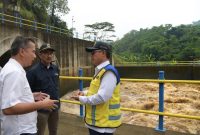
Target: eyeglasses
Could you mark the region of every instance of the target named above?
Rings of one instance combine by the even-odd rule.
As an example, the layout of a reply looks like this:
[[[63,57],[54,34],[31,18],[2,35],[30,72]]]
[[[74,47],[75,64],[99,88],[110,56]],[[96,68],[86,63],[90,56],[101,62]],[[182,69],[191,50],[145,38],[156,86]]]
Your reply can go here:
[[[40,53],[43,53],[41,54],[48,55],[54,55],[54,52],[50,51],[44,51]]]
[[[93,55],[97,52],[102,52],[102,50],[95,50],[94,52],[93,50],[91,54]]]

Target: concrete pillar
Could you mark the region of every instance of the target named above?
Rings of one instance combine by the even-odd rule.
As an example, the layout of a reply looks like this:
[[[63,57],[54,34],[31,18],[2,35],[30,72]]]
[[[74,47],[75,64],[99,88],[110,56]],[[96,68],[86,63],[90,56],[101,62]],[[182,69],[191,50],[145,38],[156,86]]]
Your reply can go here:
[[[68,57],[69,67],[68,65],[69,69],[69,75],[73,75],[73,55],[72,57],[73,53],[73,41],[70,37],[70,40],[68,40]]]
[[[78,56],[78,51],[77,40],[74,40],[73,45],[73,76],[77,76],[78,74],[77,75],[78,71],[78,62],[77,64]]]

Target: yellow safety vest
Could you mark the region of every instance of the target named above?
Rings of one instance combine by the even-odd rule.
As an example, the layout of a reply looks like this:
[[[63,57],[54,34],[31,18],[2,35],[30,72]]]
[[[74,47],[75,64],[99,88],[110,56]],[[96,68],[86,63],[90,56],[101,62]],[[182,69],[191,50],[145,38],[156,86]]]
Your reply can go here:
[[[97,93],[99,89],[101,81],[101,79],[106,71],[111,71],[116,74],[117,80],[117,85],[115,89],[111,98],[106,102],[96,105],[90,105],[86,104],[85,112],[85,120],[86,124],[97,127],[105,127],[112,128],[119,127],[121,124],[121,120],[120,101],[120,81],[119,76],[116,69],[113,66],[109,65],[105,67],[92,79],[87,95],[88,97]]]

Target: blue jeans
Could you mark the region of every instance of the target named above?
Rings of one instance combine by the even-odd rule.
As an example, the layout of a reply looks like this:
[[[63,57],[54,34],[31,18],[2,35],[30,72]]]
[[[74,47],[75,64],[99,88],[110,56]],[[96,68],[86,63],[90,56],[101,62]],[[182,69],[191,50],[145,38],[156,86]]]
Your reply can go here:
[[[113,135],[113,133],[100,133],[91,129],[89,129],[89,131],[90,135]]]

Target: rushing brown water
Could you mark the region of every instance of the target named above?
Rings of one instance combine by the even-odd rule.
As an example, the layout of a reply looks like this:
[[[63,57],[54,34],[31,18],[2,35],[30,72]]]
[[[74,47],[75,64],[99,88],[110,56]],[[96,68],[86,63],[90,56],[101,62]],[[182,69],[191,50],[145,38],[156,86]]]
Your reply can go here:
[[[180,84],[167,83],[165,86],[165,97],[164,110],[169,113],[189,115],[200,116],[200,84]],[[158,111],[158,83],[145,83],[125,82],[121,82],[121,106],[124,107],[130,108],[147,110]],[[200,120],[197,120],[181,118],[170,117],[164,116],[164,127],[168,130],[178,131],[180,132],[196,134],[200,134]],[[155,128],[158,123],[158,115],[151,115],[147,114],[130,112],[126,111],[127,112],[122,112],[123,118],[123,122],[130,124],[150,127]],[[79,115],[79,107],[80,106],[66,103],[62,103],[62,108],[60,109],[64,112],[75,114]],[[62,97],[64,99],[69,99],[73,92],[71,92]]]

